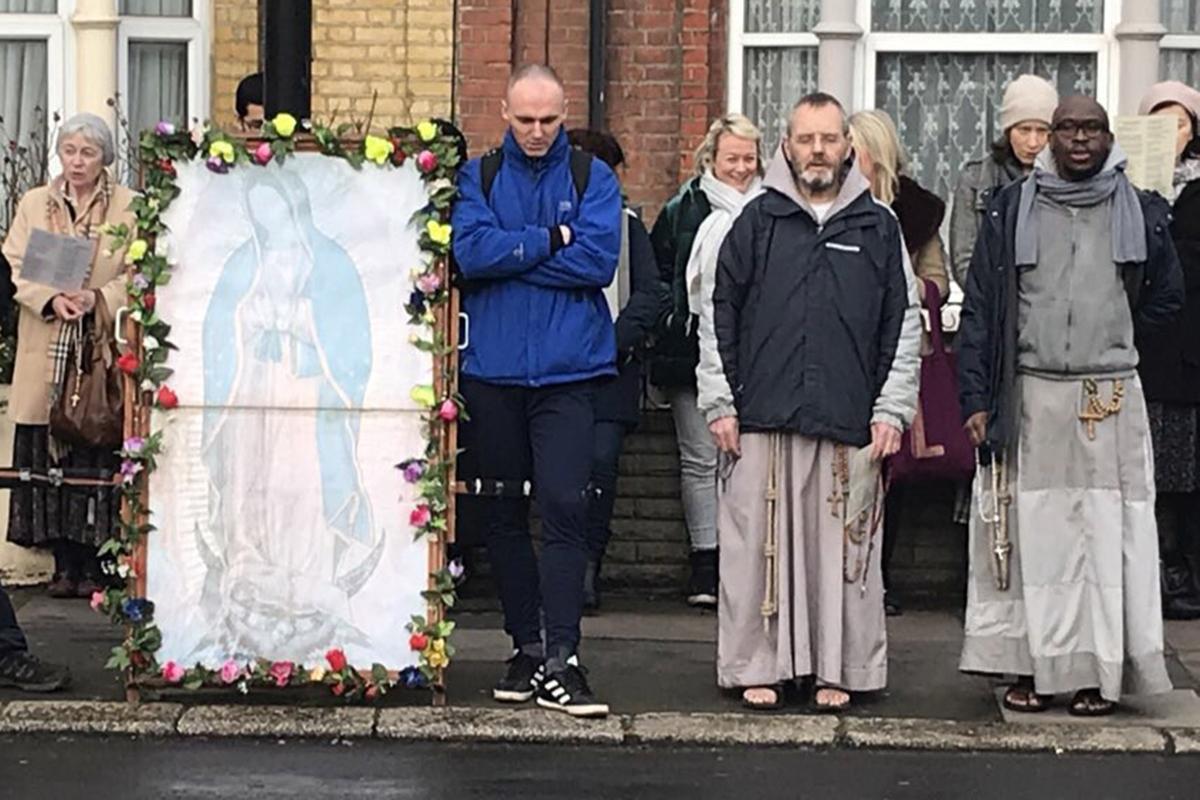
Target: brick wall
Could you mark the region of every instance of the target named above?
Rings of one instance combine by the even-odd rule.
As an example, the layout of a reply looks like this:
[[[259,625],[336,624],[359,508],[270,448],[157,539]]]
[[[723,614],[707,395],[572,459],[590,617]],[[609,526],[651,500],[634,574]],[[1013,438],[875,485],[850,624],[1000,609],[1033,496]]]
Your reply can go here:
[[[724,109],[725,22],[728,4],[723,0],[611,0],[606,45],[606,126],[622,141],[628,160],[623,182],[632,204],[642,206],[649,220],[691,171],[691,156],[712,118]],[[498,113],[505,81],[513,64],[546,60],[559,71],[567,88],[569,125],[587,125],[589,108],[587,103],[589,21],[587,0],[527,0],[518,4],[515,18],[510,0],[464,0],[460,4],[459,49],[456,101],[458,118],[476,156],[498,143],[505,129]]]
[[[374,107],[373,127],[407,123],[430,116],[450,116],[452,91],[454,0],[315,0],[313,7],[313,114],[324,121],[366,120]],[[234,125],[233,97],[238,79],[257,70],[257,5],[243,0],[214,0],[213,74],[213,120],[222,126]]]

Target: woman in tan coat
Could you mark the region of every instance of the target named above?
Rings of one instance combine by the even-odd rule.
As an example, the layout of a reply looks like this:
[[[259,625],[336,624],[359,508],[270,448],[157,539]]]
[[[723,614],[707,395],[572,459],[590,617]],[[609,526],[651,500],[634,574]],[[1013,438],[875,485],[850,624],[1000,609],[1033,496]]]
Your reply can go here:
[[[135,194],[114,181],[108,169],[115,157],[112,133],[105,122],[93,114],[76,114],[59,130],[56,151],[64,172],[45,186],[32,189],[22,198],[2,251],[11,264],[19,309],[17,352],[8,415],[16,425],[13,466],[42,473],[54,467],[116,470],[116,454],[104,448],[55,449],[61,458],[52,458],[48,429],[51,388],[49,348],[58,341],[63,325],[74,324],[91,315],[100,296],[113,314],[125,303],[124,249],[109,253],[114,242],[100,232],[106,224],[134,224],[134,217],[128,209]],[[110,536],[118,518],[118,496],[114,490],[35,486],[12,491],[7,539],[23,546],[51,546],[55,552],[56,574],[48,590],[54,596],[87,597],[100,588],[101,578],[96,554],[98,546]],[[94,249],[86,291],[66,292],[22,278],[21,269],[31,233],[36,230],[91,239]]]

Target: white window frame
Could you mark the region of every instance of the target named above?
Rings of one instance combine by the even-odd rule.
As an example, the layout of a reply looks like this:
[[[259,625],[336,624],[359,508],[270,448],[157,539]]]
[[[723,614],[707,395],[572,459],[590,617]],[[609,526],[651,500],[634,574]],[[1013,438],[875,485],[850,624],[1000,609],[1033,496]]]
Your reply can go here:
[[[117,76],[118,91],[127,104],[129,96],[129,49],[132,42],[186,43],[187,47],[187,123],[190,127],[194,120],[203,121],[208,118],[209,100],[209,35],[207,31],[210,9],[210,0],[192,0],[192,16],[167,17],[163,16],[121,16],[118,27]],[[127,106],[122,112],[130,113]]]
[[[730,0],[729,29],[727,64],[727,107],[732,112],[742,112],[744,99],[745,55],[748,50],[758,48],[790,48],[807,47],[816,50],[820,41],[814,33],[804,32],[771,33],[767,32],[745,32],[745,0]]]
[[[75,0],[58,0],[56,12],[43,14],[29,13],[0,13],[0,39],[24,41],[37,40],[45,41],[47,46],[47,61],[46,134],[48,138],[53,132],[52,116],[56,113],[65,119],[75,108],[75,79],[73,59],[69,57],[74,51],[75,46],[73,29],[68,20],[74,11]],[[51,153],[51,170],[56,172],[55,157]]]

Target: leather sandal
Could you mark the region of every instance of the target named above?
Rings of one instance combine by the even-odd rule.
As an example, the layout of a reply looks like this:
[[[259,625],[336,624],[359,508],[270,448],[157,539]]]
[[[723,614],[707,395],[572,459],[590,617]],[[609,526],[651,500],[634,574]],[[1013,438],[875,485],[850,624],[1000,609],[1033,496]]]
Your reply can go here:
[[[1068,708],[1068,713],[1073,716],[1082,717],[1096,717],[1112,715],[1115,711],[1117,704],[1102,697],[1098,689],[1084,689],[1075,694]]]

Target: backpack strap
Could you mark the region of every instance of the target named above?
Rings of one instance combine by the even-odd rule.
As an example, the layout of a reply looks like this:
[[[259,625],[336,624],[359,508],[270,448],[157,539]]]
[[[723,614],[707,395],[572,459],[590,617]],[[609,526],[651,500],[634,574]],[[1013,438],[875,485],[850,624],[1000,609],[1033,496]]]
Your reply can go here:
[[[490,199],[491,190],[503,161],[503,151],[499,148],[494,148],[486,153],[481,157],[480,176],[482,192],[485,200]]]
[[[570,151],[570,167],[572,178],[578,201],[583,199],[589,184],[593,155],[572,147]],[[485,199],[490,198],[491,190],[503,161],[503,149],[496,148],[487,152],[481,157],[480,176],[482,191]]]
[[[577,148],[570,148],[570,167],[573,183],[576,191],[577,201],[582,201],[589,185],[593,155]]]

